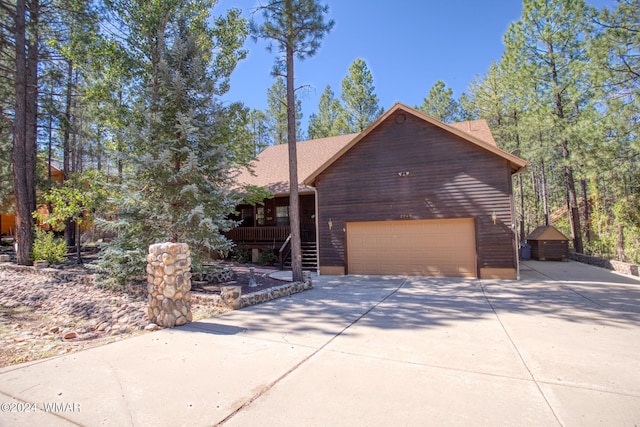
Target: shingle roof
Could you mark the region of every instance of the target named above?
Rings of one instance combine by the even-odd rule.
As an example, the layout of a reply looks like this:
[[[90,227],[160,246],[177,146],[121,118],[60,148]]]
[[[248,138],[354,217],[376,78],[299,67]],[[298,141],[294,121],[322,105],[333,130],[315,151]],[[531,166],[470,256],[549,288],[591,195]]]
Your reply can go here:
[[[529,241],[534,240],[554,240],[567,241],[570,239],[567,237],[557,229],[550,225],[544,226],[539,226],[525,238]]]
[[[235,180],[240,185],[252,185],[266,188],[276,195],[285,195],[289,193],[288,144],[281,144],[268,147],[260,153],[252,164],[253,174],[244,168]],[[298,142],[297,149],[299,192],[312,191],[310,187],[303,185],[303,181],[328,160],[358,134],[348,134],[338,136]]]
[[[361,133],[351,134],[298,142],[297,147],[299,191],[304,192],[311,192],[312,188],[304,184],[305,180],[316,176],[319,171],[324,169],[341,154],[342,150],[348,149],[351,143],[363,136],[379,122]],[[289,189],[288,144],[281,144],[268,147],[260,153],[252,164],[253,174],[245,169],[241,170],[235,180],[238,185],[252,185],[262,187],[267,189],[276,195],[288,195]],[[522,160],[508,154],[499,149],[485,120],[468,121],[446,125],[407,107],[401,104],[397,104],[383,116],[399,108],[415,113],[454,133],[461,134],[467,139],[501,155],[519,160],[524,164]]]
[[[449,124],[449,126],[456,128],[472,135],[481,140],[489,143],[497,147],[497,143],[494,139],[487,122],[483,119],[479,120],[467,121],[462,122],[454,123]]]

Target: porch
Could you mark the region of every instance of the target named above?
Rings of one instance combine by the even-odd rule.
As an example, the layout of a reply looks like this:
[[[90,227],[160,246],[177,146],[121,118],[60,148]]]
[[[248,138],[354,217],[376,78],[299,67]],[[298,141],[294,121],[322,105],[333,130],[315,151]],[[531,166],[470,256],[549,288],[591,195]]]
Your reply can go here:
[[[274,247],[279,248],[287,239],[291,232],[291,226],[259,226],[255,227],[249,226],[241,226],[224,233],[225,237],[239,244],[243,244],[250,247],[262,248],[265,247]]]

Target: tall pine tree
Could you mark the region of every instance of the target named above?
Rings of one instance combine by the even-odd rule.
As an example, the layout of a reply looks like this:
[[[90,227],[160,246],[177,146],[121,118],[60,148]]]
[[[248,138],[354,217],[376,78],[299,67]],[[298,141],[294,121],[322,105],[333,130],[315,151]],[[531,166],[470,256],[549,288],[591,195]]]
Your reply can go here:
[[[344,115],[343,109],[338,99],[335,98],[330,86],[327,85],[320,98],[318,108],[318,113],[310,115],[309,124],[309,139],[315,139],[345,134],[348,133],[349,128]]]
[[[579,154],[582,142],[581,137],[575,131],[586,117],[584,111],[589,109],[591,95],[588,76],[584,73],[588,63],[585,40],[589,30],[589,10],[583,0],[524,0],[522,18],[511,26],[505,37],[506,50],[505,54],[511,56],[514,62],[523,65],[520,78],[535,88],[539,104],[533,108],[540,114],[539,120],[543,122],[548,119],[553,121],[553,141],[557,141],[556,148],[559,152],[562,164],[562,175],[568,209],[568,215],[574,248],[578,252],[583,252],[583,241],[575,175],[579,164]]]
[[[149,244],[162,241],[189,243],[196,264],[215,252],[228,249],[230,243],[220,234],[234,225],[227,217],[237,202],[230,191],[229,168],[238,166],[228,141],[230,125],[227,121],[237,115],[216,100],[216,96],[228,90],[228,79],[235,66],[247,53],[241,48],[247,32],[246,24],[237,10],[230,10],[227,15],[213,19],[213,26],[209,27],[207,17],[213,2],[168,2],[146,6],[154,9],[142,16],[147,42],[146,91],[140,93],[138,125],[129,132],[134,154],[129,160],[131,167],[120,202],[120,220],[113,223],[119,235],[107,248],[101,260],[104,281],[118,285],[143,268],[145,251]]]
[[[460,116],[460,109],[458,104],[453,97],[453,91],[451,88],[447,88],[445,83],[439,79],[431,88],[427,97],[423,101],[422,105],[416,108],[421,111],[445,123],[450,123],[458,120]]]
[[[284,78],[278,77],[273,85],[268,89],[267,96],[267,103],[268,107],[266,111],[266,115],[269,127],[269,132],[273,145],[282,144],[287,143],[288,128],[287,101],[286,97],[287,93]],[[300,127],[302,116],[302,107],[300,99],[296,97],[295,104],[295,115],[297,139],[299,139],[300,133]]]
[[[325,16],[328,12],[328,7],[314,0],[269,0],[266,5],[258,7],[262,14],[263,20],[261,24],[252,23],[253,37],[266,39],[270,41],[270,48],[277,47],[278,55],[274,69],[274,75],[285,77],[286,83],[287,116],[288,130],[287,135],[290,177],[290,204],[289,208],[291,232],[292,264],[293,281],[302,281],[302,261],[298,186],[296,141],[297,131],[296,127],[295,80],[294,59],[304,60],[314,55],[319,47],[324,35],[330,31],[333,26],[333,21],[325,21]]]
[[[343,111],[344,117],[349,126],[349,132],[361,132],[381,115],[383,110],[378,104],[378,98],[375,92],[375,87],[373,83],[373,77],[364,59],[358,58],[352,64],[349,68],[349,73],[342,81],[342,91],[341,98],[343,102]]]

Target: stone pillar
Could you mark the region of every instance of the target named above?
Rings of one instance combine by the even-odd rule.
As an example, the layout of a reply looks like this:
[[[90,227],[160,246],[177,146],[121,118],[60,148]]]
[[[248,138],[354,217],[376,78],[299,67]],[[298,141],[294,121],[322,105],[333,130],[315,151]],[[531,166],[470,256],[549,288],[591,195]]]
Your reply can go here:
[[[147,258],[148,302],[149,300],[148,315],[151,322],[164,327],[170,327],[182,325],[192,321],[191,304],[191,274],[190,269],[191,261],[189,248],[187,244],[179,243],[161,243],[150,246]]]

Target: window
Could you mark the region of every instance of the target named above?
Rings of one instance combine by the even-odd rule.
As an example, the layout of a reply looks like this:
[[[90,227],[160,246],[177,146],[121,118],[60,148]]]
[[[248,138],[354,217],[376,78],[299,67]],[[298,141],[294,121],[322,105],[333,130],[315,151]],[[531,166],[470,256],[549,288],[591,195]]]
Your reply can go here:
[[[241,210],[242,224],[240,225],[247,227],[252,227],[253,225],[253,208],[251,207],[249,208],[242,208]]]
[[[287,206],[278,206],[276,207],[276,211],[277,225],[280,226],[288,226],[289,224],[289,207]]]
[[[263,207],[257,207],[256,216],[257,225],[261,226],[265,225],[265,208]]]

